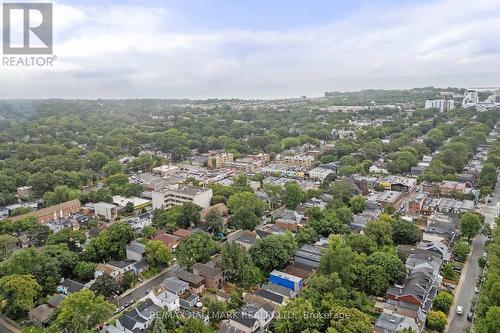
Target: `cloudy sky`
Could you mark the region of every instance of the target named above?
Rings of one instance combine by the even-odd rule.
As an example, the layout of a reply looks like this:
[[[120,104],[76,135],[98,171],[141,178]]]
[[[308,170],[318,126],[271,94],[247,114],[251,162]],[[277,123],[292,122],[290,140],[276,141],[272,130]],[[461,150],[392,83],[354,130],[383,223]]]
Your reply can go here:
[[[174,98],[272,98],[322,95],[324,91],[337,90],[343,91],[370,88],[407,88],[421,86],[500,86],[500,0],[374,0],[370,1],[338,0],[188,0],[138,1],[96,0],[92,1],[54,1],[54,53],[58,58],[52,67],[0,67],[0,98],[141,98],[145,97]]]

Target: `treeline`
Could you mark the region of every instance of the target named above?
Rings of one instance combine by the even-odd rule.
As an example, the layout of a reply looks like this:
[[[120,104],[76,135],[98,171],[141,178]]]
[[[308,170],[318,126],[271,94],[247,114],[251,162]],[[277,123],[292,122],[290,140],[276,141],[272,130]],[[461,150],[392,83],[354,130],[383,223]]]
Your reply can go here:
[[[492,241],[488,248],[488,256],[487,260],[488,264],[488,270],[477,305],[476,313],[475,326],[477,333],[497,333],[500,327],[500,229],[496,227],[493,231]],[[497,223],[500,222],[497,218]]]

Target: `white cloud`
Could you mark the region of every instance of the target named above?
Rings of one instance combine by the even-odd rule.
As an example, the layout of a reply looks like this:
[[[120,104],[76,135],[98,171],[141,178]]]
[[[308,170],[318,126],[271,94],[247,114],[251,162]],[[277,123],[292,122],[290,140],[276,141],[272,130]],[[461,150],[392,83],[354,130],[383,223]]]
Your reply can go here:
[[[285,31],[218,30],[193,33],[175,33],[169,30],[172,21],[167,7],[153,10],[139,7],[117,6],[110,7],[55,5],[54,21],[56,33],[54,51],[59,58],[53,68],[0,68],[1,97],[112,97],[188,97],[195,98],[218,97],[274,97],[297,96],[302,94],[321,95],[323,91],[332,89],[341,90],[421,86],[426,85],[444,86],[455,85],[500,85],[495,80],[500,70],[496,64],[500,63],[500,40],[496,37],[500,28],[500,4],[494,0],[478,0],[472,6],[469,0],[445,0],[432,3],[384,11],[370,7],[340,21],[332,22],[328,25]]]

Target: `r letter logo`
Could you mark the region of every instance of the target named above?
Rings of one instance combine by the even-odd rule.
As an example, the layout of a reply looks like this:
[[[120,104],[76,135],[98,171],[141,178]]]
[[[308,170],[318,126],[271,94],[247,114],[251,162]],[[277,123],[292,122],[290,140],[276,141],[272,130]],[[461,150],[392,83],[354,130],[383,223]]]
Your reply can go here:
[[[22,54],[52,54],[53,50],[52,3],[3,3],[3,54],[19,55]]]

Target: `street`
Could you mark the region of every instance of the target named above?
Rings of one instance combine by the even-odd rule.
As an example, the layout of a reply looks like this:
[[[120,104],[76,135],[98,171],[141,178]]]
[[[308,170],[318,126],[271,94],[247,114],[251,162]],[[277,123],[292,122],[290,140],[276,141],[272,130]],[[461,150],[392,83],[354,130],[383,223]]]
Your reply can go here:
[[[486,239],[485,235],[479,235],[474,240],[472,246],[472,252],[467,259],[464,265],[458,286],[455,291],[454,302],[451,308],[448,317],[448,325],[445,331],[450,333],[461,332],[467,327],[470,327],[471,323],[467,319],[467,314],[471,307],[471,302],[475,295],[475,289],[477,280],[481,271],[478,264],[478,260],[484,252]],[[490,203],[478,205],[479,210],[485,217],[485,221],[491,228],[495,228],[495,220],[498,216],[499,212],[498,206],[500,203],[500,187],[498,180]],[[464,315],[456,315],[456,308],[459,304],[464,307]],[[498,178],[500,181],[500,174]]]
[[[160,284],[165,278],[169,276],[170,271],[177,266],[175,265],[166,269],[162,272],[153,278],[139,285],[125,294],[115,300],[114,302],[118,307],[126,303],[131,301],[135,302],[146,296],[148,290]]]
[[[454,303],[450,309],[448,317],[448,323],[450,323],[445,332],[456,333],[462,332],[466,327],[470,327],[470,323],[467,319],[467,314],[470,310],[475,293],[476,282],[480,274],[480,269],[478,264],[478,260],[483,254],[485,247],[486,237],[483,235],[479,235],[474,240],[472,244],[472,251],[463,267],[459,283],[455,291]],[[460,315],[456,314],[456,307],[460,305],[463,306],[464,314]]]
[[[4,318],[0,317],[0,333],[21,333],[22,331],[18,328],[11,324],[7,321]]]

